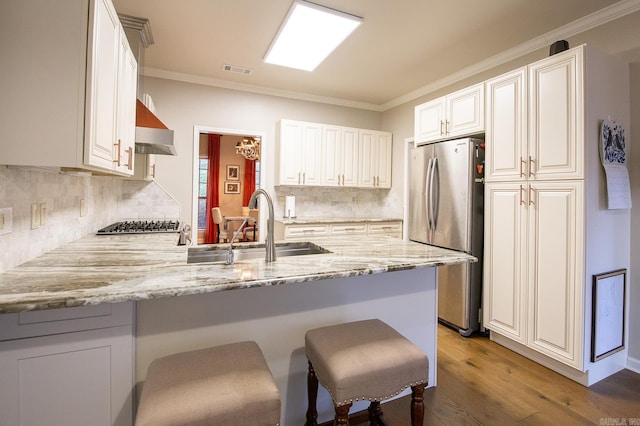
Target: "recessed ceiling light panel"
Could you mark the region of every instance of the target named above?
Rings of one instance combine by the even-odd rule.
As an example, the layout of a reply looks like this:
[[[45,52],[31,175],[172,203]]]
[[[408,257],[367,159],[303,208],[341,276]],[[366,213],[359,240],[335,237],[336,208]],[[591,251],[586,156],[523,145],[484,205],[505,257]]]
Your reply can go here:
[[[362,18],[301,0],[295,0],[269,49],[265,57],[265,62],[308,71],[312,71],[343,41],[361,24]]]

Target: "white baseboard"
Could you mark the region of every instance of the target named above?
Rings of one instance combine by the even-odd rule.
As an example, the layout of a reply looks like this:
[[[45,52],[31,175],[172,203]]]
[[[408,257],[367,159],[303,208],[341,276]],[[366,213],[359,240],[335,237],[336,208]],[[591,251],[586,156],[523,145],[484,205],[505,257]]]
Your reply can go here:
[[[640,359],[632,358],[633,357],[628,357],[627,362],[627,369],[628,369],[635,372],[636,373],[640,374]]]

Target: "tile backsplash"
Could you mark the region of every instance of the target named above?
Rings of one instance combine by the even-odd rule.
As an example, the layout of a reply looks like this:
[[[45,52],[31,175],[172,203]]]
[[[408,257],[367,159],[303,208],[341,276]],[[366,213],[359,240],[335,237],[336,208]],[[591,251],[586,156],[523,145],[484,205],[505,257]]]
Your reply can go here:
[[[282,187],[275,188],[276,196],[274,203],[275,217],[284,217],[285,197],[289,195],[295,195],[295,210],[297,218],[329,218],[333,217],[346,218],[357,218],[372,217],[401,219],[403,215],[402,201],[395,198],[392,192],[387,190],[373,189],[330,187]]]
[[[104,226],[124,218],[178,218],[180,214],[178,203],[169,196],[160,186],[153,182],[133,181],[111,177],[101,177],[80,173],[63,173],[51,170],[0,165],[0,208],[12,208],[12,233],[0,235],[0,273],[69,242],[93,233]],[[47,208],[46,223],[36,229],[31,229],[31,206],[35,204],[46,203]]]

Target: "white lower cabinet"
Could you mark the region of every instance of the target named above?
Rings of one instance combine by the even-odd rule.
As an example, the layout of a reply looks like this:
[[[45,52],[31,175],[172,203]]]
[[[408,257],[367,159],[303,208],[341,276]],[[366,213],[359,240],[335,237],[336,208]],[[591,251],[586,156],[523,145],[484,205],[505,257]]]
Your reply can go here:
[[[342,222],[328,222],[284,223],[276,220],[274,232],[276,240],[301,241],[307,241],[311,239],[319,237],[338,236],[357,236],[361,237],[386,235],[396,238],[402,238],[402,221],[360,221]]]
[[[133,321],[133,304],[128,302],[123,304],[85,307],[0,315],[3,332],[0,338],[0,425],[63,425],[67,426],[102,425],[131,425],[133,421],[132,399],[134,382]]]
[[[485,191],[485,209],[484,326],[574,368],[582,369],[583,313],[582,309],[584,272],[584,226],[583,182],[579,181],[525,183],[487,183]]]

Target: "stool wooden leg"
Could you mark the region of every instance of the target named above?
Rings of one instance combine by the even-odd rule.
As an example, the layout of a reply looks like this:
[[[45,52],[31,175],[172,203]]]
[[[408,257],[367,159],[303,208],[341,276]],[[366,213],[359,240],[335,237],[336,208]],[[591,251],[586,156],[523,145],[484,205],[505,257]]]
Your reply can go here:
[[[386,424],[383,418],[382,419],[383,413],[381,409],[380,402],[376,401],[372,401],[368,408],[369,416],[369,420],[370,426],[385,426]]]
[[[348,416],[349,410],[353,403],[349,403],[335,408],[335,418],[334,425],[339,426],[348,426],[349,424]]]
[[[424,391],[427,384],[421,384],[423,385],[412,386],[411,415],[411,422],[412,426],[422,426],[424,417]]]
[[[318,380],[315,374],[315,371],[310,361],[308,363],[307,389],[308,391],[308,408],[306,414],[306,419],[305,426],[317,426],[317,414],[316,403],[318,388]]]

